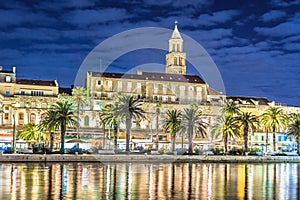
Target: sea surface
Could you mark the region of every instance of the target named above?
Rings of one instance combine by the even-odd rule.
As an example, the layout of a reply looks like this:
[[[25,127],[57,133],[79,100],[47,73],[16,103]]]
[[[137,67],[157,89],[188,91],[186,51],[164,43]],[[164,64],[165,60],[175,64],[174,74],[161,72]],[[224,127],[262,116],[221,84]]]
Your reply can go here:
[[[87,200],[100,199],[300,199],[300,164],[291,163],[271,164],[193,164],[189,163],[179,164],[138,164],[134,163],[114,164],[77,163],[39,164],[6,164],[2,163],[0,166],[0,199],[28,199],[32,200],[51,199],[89,199]]]

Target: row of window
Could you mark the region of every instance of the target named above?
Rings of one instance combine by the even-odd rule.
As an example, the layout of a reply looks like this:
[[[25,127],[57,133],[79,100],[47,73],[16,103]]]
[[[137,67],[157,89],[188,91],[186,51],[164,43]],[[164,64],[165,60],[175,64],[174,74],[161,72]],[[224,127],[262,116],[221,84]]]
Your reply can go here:
[[[260,136],[256,135],[254,137],[254,141],[264,141],[266,140],[266,136],[262,136],[264,135]],[[277,141],[285,141],[287,140],[287,136],[277,136]],[[273,136],[271,135],[270,134],[268,139],[270,143],[271,142],[273,141]],[[250,138],[248,139],[251,139],[251,135]]]
[[[179,86],[179,90],[185,90],[186,88],[190,91],[194,91],[195,88],[192,86]],[[161,84],[155,83],[153,85],[154,90],[158,90]],[[170,89],[173,91],[175,91],[178,86],[172,84]],[[110,87],[112,87],[112,81],[110,80],[107,81],[107,86]],[[119,81],[118,82],[118,88],[122,88],[123,84],[123,82]],[[132,88],[132,82],[127,82],[127,88]],[[202,90],[202,87],[196,87],[196,91],[199,92],[203,91]],[[169,87],[165,84],[162,84],[162,88],[165,90]],[[142,84],[139,82],[136,83],[137,87],[137,88],[141,88]],[[99,80],[97,82],[98,85],[102,85],[104,83]]]

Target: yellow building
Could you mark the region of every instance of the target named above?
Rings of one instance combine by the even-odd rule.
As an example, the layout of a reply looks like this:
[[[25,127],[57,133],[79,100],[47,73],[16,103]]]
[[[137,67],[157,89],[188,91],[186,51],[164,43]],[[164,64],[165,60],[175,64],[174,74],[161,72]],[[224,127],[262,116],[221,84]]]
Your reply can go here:
[[[56,80],[51,81],[45,80],[38,80],[22,79],[16,78],[16,66],[11,70],[4,70],[0,67],[0,131],[0,140],[9,140],[12,136],[12,132],[14,121],[18,131],[18,129],[22,128],[22,125],[29,123],[33,123],[38,124],[46,110],[48,108],[56,101],[58,94],[58,84]]]

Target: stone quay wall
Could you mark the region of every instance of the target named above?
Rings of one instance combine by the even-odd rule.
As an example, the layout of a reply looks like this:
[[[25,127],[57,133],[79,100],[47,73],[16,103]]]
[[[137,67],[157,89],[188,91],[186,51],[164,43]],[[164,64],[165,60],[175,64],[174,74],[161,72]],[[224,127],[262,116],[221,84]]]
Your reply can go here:
[[[300,156],[200,156],[196,155],[191,156],[173,155],[108,155],[65,155],[67,154],[62,155],[58,154],[54,155],[36,154],[4,154],[0,156],[0,163],[15,163],[38,162],[91,162],[114,163],[300,163]]]

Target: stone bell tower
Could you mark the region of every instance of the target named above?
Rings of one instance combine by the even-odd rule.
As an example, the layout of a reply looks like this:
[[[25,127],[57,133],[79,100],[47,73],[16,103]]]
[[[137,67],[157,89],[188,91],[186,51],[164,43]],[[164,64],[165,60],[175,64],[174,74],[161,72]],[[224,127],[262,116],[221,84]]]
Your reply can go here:
[[[171,37],[169,40],[169,52],[166,56],[166,73],[177,74],[186,74],[186,54],[187,53],[183,52],[183,40],[177,27],[177,21],[175,21],[175,27]]]

